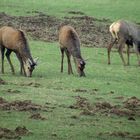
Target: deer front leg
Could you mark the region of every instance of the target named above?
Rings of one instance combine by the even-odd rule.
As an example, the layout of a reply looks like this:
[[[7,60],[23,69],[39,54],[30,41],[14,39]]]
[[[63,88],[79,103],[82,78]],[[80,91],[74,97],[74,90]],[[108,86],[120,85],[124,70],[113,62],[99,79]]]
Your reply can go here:
[[[135,46],[136,53],[138,61],[138,65],[140,66],[140,53],[138,47]]]
[[[20,74],[22,75],[24,71],[24,76],[25,74],[25,70],[23,65],[23,61],[19,54],[20,53],[16,53],[16,55],[20,63]]]
[[[65,49],[61,48],[61,74],[63,71],[63,66],[64,54],[64,50]]]
[[[70,59],[71,56],[68,50],[65,50],[66,56],[67,56],[68,68],[68,74],[73,74],[73,72]]]
[[[1,72],[4,73],[4,55],[5,49],[2,45],[1,47],[1,57],[2,63]]]

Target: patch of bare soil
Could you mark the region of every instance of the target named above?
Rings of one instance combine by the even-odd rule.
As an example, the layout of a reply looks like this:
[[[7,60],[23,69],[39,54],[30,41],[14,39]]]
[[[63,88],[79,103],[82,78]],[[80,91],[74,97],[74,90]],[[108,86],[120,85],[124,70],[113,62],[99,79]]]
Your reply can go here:
[[[69,14],[73,14],[80,15],[84,15],[86,14],[80,11],[68,11]]]
[[[87,92],[87,90],[85,89],[77,89],[73,90],[73,92]]]
[[[35,82],[32,82],[28,83],[23,83],[19,85],[22,86],[29,86],[36,87],[40,87],[42,85],[40,84]]]
[[[30,133],[28,129],[24,126],[23,127],[19,126],[14,130],[11,130],[7,128],[1,128],[0,126],[0,139],[21,139],[21,137],[29,134]]]
[[[37,113],[33,114],[29,117],[30,119],[41,120],[46,120],[46,118],[41,116],[41,114],[40,113]]]
[[[109,33],[108,28],[111,22],[109,20],[105,19],[100,20],[95,18],[83,15],[84,13],[77,11],[70,11],[69,13],[75,14],[79,14],[82,16],[64,17],[64,19],[59,19],[55,17],[47,15],[43,13],[39,12],[36,11],[36,15],[34,16],[19,16],[21,17],[14,16],[10,16],[4,13],[0,13],[0,26],[8,25],[20,29],[24,30],[29,35],[35,39],[40,40],[52,42],[54,41],[58,41],[58,29],[63,25],[70,25],[74,27],[78,33],[82,44],[85,46],[90,47],[105,47],[109,44],[110,40],[111,37]]]
[[[127,108],[131,109],[135,109],[139,107],[140,107],[140,99],[139,99],[134,96],[130,98],[129,98],[125,101],[124,102],[124,106]]]
[[[70,106],[69,107],[69,108],[74,109],[78,109],[82,110],[81,114],[86,115],[94,115],[98,113],[103,114],[108,116],[109,115],[110,117],[110,114],[114,114],[120,116],[124,116],[128,117],[128,120],[135,120],[134,116],[140,116],[140,100],[138,98],[134,97],[129,98],[125,101],[123,102],[122,106],[120,105],[111,105],[110,103],[106,102],[96,102],[95,104],[91,104],[87,99],[79,96],[74,97],[76,98],[76,103]]]
[[[10,110],[25,111],[34,111],[43,110],[44,108],[40,105],[34,103],[33,104],[31,100],[18,101],[18,100],[11,102],[6,101],[6,100],[1,97],[0,98],[0,109],[5,110]]]
[[[21,93],[19,92],[21,91],[12,89],[8,89],[4,91],[7,93]]]
[[[118,137],[119,137],[127,139],[139,140],[140,138],[140,134],[133,134],[129,132],[126,132],[116,131],[114,132],[109,132],[103,133],[99,133],[100,137],[102,135],[107,135],[115,137],[113,136]]]
[[[76,98],[76,103],[73,105],[69,106],[69,108],[76,109],[85,109],[83,108],[88,109],[90,108],[90,104],[87,99],[79,96],[74,97]]]
[[[96,89],[86,90],[88,89],[83,89],[77,88],[79,89],[74,89],[73,92],[83,93],[96,94],[97,94],[98,90],[99,89],[94,88]]]
[[[0,85],[5,85],[7,83],[2,79],[0,77]]]

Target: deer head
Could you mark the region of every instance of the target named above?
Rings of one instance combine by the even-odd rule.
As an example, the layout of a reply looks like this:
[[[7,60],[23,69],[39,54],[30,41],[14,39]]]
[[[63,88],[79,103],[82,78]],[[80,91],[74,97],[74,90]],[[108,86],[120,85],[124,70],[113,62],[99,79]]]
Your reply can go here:
[[[84,60],[82,59],[77,59],[77,70],[79,74],[80,78],[81,76],[85,76],[84,69],[86,64]]]
[[[37,62],[38,58],[35,58],[32,62],[32,60],[28,58],[26,62],[25,61],[24,66],[25,72],[27,77],[31,77],[32,75],[33,69],[34,71],[36,64],[37,66]]]

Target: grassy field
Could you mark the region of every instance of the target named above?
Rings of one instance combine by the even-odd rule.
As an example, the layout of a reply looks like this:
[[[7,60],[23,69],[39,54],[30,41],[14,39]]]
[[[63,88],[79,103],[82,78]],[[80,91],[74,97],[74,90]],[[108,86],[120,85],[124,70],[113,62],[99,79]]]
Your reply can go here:
[[[39,57],[38,65],[34,71],[32,78],[27,78],[19,75],[19,65],[16,57],[12,54],[12,59],[17,73],[13,76],[10,72],[10,68],[6,60],[5,63],[5,74],[0,74],[0,77],[8,83],[5,85],[0,85],[0,96],[10,102],[17,100],[31,100],[32,102],[46,107],[47,111],[42,110],[34,111],[1,110],[0,111],[0,127],[13,130],[18,126],[25,126],[32,133],[22,137],[22,140],[79,140],[128,140],[139,139],[140,135],[140,119],[139,115],[133,115],[132,120],[128,114],[122,115],[118,115],[108,112],[102,112],[98,111],[94,114],[82,114],[83,108],[73,109],[70,107],[76,103],[76,98],[79,97],[86,98],[86,101],[92,105],[98,102],[107,102],[113,106],[118,105],[122,106],[124,102],[129,98],[135,96],[136,98],[140,98],[140,93],[139,95],[140,87],[139,85],[140,81],[140,71],[137,65],[137,59],[135,54],[131,54],[130,65],[125,67],[123,66],[118,54],[113,51],[111,55],[112,64],[107,66],[107,54],[105,48],[88,48],[81,46],[82,54],[85,59],[90,58],[87,62],[85,71],[86,75],[86,78],[81,78],[77,75],[73,64],[74,75],[67,75],[67,68],[66,59],[65,57],[64,74],[60,73],[60,51],[57,42],[51,43],[37,41],[30,39],[29,41],[33,57]],[[78,1],[70,0],[69,1],[63,0],[46,0],[39,1],[31,0],[33,1],[26,0],[22,1],[14,0],[0,0],[0,11],[16,16],[32,14],[30,12],[35,10],[59,17],[70,16],[63,11],[81,11],[91,16],[96,16],[98,18],[108,18],[112,20],[120,18],[124,18],[139,22],[140,22],[139,13],[139,6],[140,2],[137,0],[129,1],[131,0],[106,0],[102,1],[90,0],[87,1],[83,0],[76,0]],[[47,120],[38,120],[30,118],[31,114],[36,112],[41,114]],[[137,111],[139,112],[139,107]]]
[[[86,15],[91,16],[98,18],[104,18],[114,20],[122,19],[126,19],[131,20],[136,22],[140,22],[139,13],[140,13],[139,4],[140,6],[140,1],[138,0],[103,0],[105,1],[99,0],[68,0],[70,1],[64,0],[43,0],[40,2],[41,1],[31,0],[26,0],[22,1],[16,0],[1,0],[0,3],[0,11],[8,13],[12,15],[23,15],[27,14],[32,15],[32,11],[38,11],[43,12],[50,15],[61,17],[65,16],[69,16],[68,13],[68,11],[80,11],[85,13]]]

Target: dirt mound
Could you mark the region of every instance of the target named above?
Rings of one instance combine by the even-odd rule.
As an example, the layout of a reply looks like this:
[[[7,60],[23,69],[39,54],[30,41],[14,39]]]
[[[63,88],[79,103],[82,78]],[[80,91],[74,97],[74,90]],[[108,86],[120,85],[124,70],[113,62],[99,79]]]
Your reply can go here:
[[[18,101],[19,100],[15,101],[11,103],[10,102],[10,107],[15,110],[22,111],[26,111],[37,110],[41,110],[41,107],[43,106],[35,104],[30,101],[32,100]]]
[[[139,103],[140,103],[139,99],[138,99],[135,97],[130,98],[126,100],[122,106],[118,105],[111,105],[110,103],[106,102],[97,102],[93,104],[92,104],[85,98],[78,96],[74,97],[76,98],[76,103],[70,106],[69,107],[69,108],[74,109],[78,109],[82,110],[81,114],[86,115],[94,115],[98,113],[102,114],[103,116],[103,114],[108,116],[109,115],[110,117],[110,114],[114,114],[120,116],[124,116],[128,117],[128,120],[135,120],[134,116],[140,116],[140,108]]]
[[[8,89],[4,91],[7,93],[21,93],[19,92],[21,91],[12,89]]]
[[[111,22],[108,20],[104,19],[100,20],[95,18],[83,15],[83,16],[64,17],[64,19],[59,19],[55,17],[46,15],[46,14],[39,12],[35,11],[37,15],[33,16],[25,16],[27,17],[19,16],[21,17],[14,16],[10,16],[4,13],[0,13],[0,26],[9,25],[17,28],[20,29],[20,28],[25,31],[31,36],[35,39],[40,40],[52,42],[53,41],[58,41],[58,30],[60,26],[65,25],[70,25],[74,27],[77,31],[80,37],[81,42],[84,46],[91,47],[106,47],[110,40],[110,35],[108,29],[109,26]],[[70,13],[75,14],[79,14],[81,15],[85,13],[80,12],[72,11]]]
[[[87,92],[87,90],[85,89],[77,89],[73,90],[73,92]]]
[[[29,130],[24,126],[23,127],[19,126],[15,129],[16,134],[17,134],[21,136],[23,136],[29,134]]]
[[[42,106],[31,102],[31,100],[18,101],[18,100],[11,102],[9,102],[4,99],[0,97],[0,109],[5,110],[10,110],[25,111],[34,111],[43,110],[43,107]]]
[[[5,85],[7,83],[2,79],[0,77],[0,85]]]
[[[41,114],[39,113],[34,113],[36,114],[32,114],[29,118],[37,120],[46,120],[46,118],[41,116]]]
[[[125,101],[124,102],[124,106],[127,108],[134,109],[140,107],[140,99],[139,99],[134,96],[130,98],[129,98]]]
[[[71,91],[78,93],[76,92],[81,93],[85,93],[93,95],[91,94],[97,94],[98,90],[99,89],[94,88],[96,89],[86,89],[78,88]]]
[[[129,132],[113,131],[115,132],[110,132],[100,133],[97,135],[103,136],[101,135],[105,136],[106,135],[114,137],[115,135],[115,137],[119,137],[127,139],[139,140],[140,138],[140,134],[133,134]]]
[[[23,83],[19,85],[22,86],[29,86],[36,87],[40,87],[42,85],[40,84],[35,82],[32,82],[28,83]]]
[[[24,136],[29,134],[30,133],[28,129],[24,126],[23,127],[19,126],[14,130],[11,130],[7,128],[1,128],[0,126],[0,139],[21,139],[21,136]]]
[[[80,11],[68,11],[69,14],[73,14],[80,15],[84,15],[86,14]]]
[[[75,97],[77,101],[76,102],[74,105],[69,106],[69,108],[76,109],[89,109],[90,108],[90,104],[87,99],[79,96],[77,96]]]

